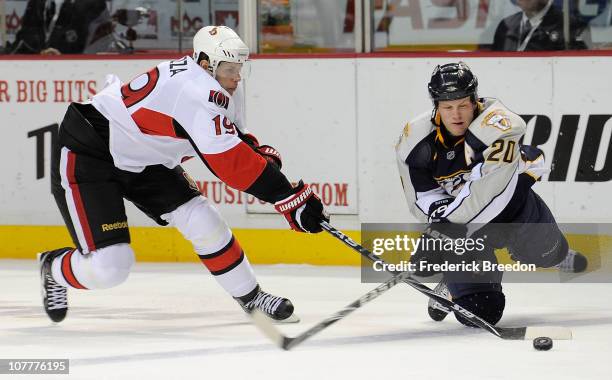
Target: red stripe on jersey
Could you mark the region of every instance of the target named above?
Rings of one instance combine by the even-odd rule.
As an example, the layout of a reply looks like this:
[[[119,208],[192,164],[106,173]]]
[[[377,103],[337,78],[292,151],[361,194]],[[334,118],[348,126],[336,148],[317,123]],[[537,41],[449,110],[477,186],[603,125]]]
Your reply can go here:
[[[173,118],[165,114],[152,110],[144,108],[141,108],[133,113],[132,117],[142,133],[150,135],[177,137],[176,131],[173,124]]]
[[[88,289],[82,285],[76,278],[72,270],[71,259],[72,256],[75,251],[73,250],[63,256],[61,264],[61,271],[68,284],[75,288],[80,289]]]
[[[233,188],[243,191],[247,189],[254,183],[264,170],[267,162],[264,158],[255,152],[245,142],[241,142],[225,152],[217,154],[202,154],[203,158],[214,172],[218,178]]]
[[[67,157],[67,166],[66,173],[79,220],[82,229],[85,237],[86,243],[88,247],[81,247],[89,249],[87,251],[94,251],[96,249],[92,233],[83,203],[78,183],[77,183],[75,174],[76,160],[76,154],[69,150]]]
[[[213,274],[221,274],[234,267],[237,263],[241,261],[243,257],[243,252],[237,240],[233,236],[230,245],[225,247],[219,252],[213,253],[210,258],[206,258],[206,256],[200,256],[202,262],[209,270]]]

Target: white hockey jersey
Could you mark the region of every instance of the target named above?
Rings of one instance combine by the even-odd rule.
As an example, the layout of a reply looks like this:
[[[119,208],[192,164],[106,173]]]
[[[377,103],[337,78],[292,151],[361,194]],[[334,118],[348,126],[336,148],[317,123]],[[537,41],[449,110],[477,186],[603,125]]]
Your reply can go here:
[[[200,156],[213,173],[227,184],[239,190],[246,190],[264,170],[267,162],[238,137],[236,120],[244,132],[244,114],[241,101],[237,104],[233,98],[221,85],[189,56],[176,60],[163,62],[147,72],[124,84],[114,75],[108,76],[104,89],[93,97],[92,103],[97,110],[109,120],[109,149],[117,168],[133,172],[141,172],[147,166],[160,164],[172,169],[188,157]],[[241,97],[242,89],[239,85],[235,97]]]
[[[442,199],[451,198],[451,202],[442,216],[455,223],[488,223],[504,209],[514,194],[519,174],[524,171],[519,150],[519,141],[525,132],[526,126],[522,118],[509,110],[499,100],[488,98],[479,104],[479,114],[470,125],[464,137],[456,142],[454,146],[446,146],[440,128],[439,115],[434,115],[433,120],[430,112],[423,114],[406,125],[396,147],[397,162],[406,198],[412,213],[419,221],[427,221],[433,203]]]

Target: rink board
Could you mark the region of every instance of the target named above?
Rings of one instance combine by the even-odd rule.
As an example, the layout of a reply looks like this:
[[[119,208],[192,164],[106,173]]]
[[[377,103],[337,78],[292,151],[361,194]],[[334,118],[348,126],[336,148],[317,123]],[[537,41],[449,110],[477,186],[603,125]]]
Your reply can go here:
[[[313,186],[332,215],[334,226],[358,236],[360,223],[394,223],[415,222],[406,205],[396,167],[393,147],[406,122],[431,108],[425,85],[434,65],[462,59],[467,62],[480,78],[479,95],[498,97],[512,110],[529,120],[525,143],[538,143],[555,170],[534,187],[547,203],[559,222],[595,223],[612,222],[612,217],[606,207],[612,187],[612,126],[609,99],[612,77],[608,75],[612,57],[605,54],[552,56],[545,53],[526,57],[477,55],[421,56],[344,55],[339,58],[328,57],[279,59],[267,57],[253,60],[251,77],[246,82],[246,110],[248,127],[263,142],[276,147],[283,156],[283,170],[292,181],[302,179]],[[0,189],[0,258],[29,258],[33,251],[70,243],[49,188],[49,154],[51,141],[68,103],[87,99],[103,86],[105,74],[114,72],[125,82],[165,57],[146,58],[61,57],[48,59],[20,60],[12,58],[0,60],[0,128],[3,132]],[[356,264],[358,260],[351,254],[336,255],[336,245],[327,238],[304,236],[289,231],[283,218],[272,213],[270,206],[222,184],[196,159],[184,164],[202,192],[220,211],[254,262],[271,263]],[[139,259],[149,261],[190,261],[195,259],[189,246],[177,233],[155,227],[155,223],[128,203],[127,214]]]
[[[254,229],[233,229],[234,233],[252,264],[301,264],[339,266],[358,266],[362,264],[361,257],[358,253],[345,247],[334,238],[324,233],[315,235],[301,234],[286,230]],[[130,231],[137,262],[197,262],[198,258],[189,242],[184,239],[177,230],[170,228],[142,227],[131,227]],[[65,228],[61,226],[0,226],[0,241],[12,241],[12,250],[0,258],[35,259],[36,253],[47,249],[73,245]],[[585,254],[589,260],[589,270],[596,270],[603,275],[612,274],[612,255],[604,254],[612,251],[612,236],[596,236],[585,234],[565,234],[572,248]],[[514,264],[506,250],[498,250],[497,255],[500,264]],[[345,231],[353,240],[361,241],[360,231]]]
[[[360,255],[346,249],[335,239],[325,234],[314,235],[297,233],[289,230],[251,229],[233,229],[234,234],[251,262],[255,264],[277,264],[348,265],[358,266],[360,262]],[[198,258],[190,243],[174,228],[151,227],[131,227],[130,231],[133,247],[138,261],[151,262],[196,262]],[[0,241],[10,242],[11,250],[4,248],[0,258],[27,259],[34,259],[37,252],[57,247],[74,246],[66,229],[62,226],[0,226]],[[356,240],[360,240],[360,232],[350,230],[347,234]]]

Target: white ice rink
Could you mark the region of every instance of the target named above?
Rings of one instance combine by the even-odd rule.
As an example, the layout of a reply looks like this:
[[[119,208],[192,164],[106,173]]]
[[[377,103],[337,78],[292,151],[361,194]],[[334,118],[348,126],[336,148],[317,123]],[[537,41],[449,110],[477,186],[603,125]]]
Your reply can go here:
[[[409,287],[401,284],[293,350],[285,353],[268,342],[199,264],[138,264],[126,283],[114,289],[102,291],[73,291],[69,293],[70,307],[69,317],[57,326],[48,320],[40,305],[37,267],[34,261],[0,260],[0,358],[70,358],[70,375],[45,376],[5,375],[0,378],[141,379],[373,379],[612,379],[612,284],[505,284],[507,304],[501,326],[538,325],[561,325],[572,329],[575,338],[570,341],[555,341],[552,351],[536,352],[529,341],[502,341],[487,333],[463,327],[452,316],[440,324],[429,320],[426,310],[426,298]],[[351,302],[377,285],[360,283],[358,267],[256,266],[259,281],[267,291],[291,298],[303,322],[279,327],[294,336]]]

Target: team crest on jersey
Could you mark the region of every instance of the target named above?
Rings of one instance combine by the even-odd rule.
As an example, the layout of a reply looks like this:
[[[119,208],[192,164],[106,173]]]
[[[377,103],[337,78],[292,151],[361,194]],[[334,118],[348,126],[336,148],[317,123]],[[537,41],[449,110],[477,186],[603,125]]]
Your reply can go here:
[[[212,90],[210,90],[208,101],[213,103],[219,107],[226,109],[228,108],[229,102],[229,97],[222,93],[218,91]]]
[[[495,127],[503,131],[507,131],[507,130],[511,129],[511,123],[507,115],[501,110],[494,110],[485,116],[481,124],[482,127],[488,126]]]
[[[454,159],[456,155],[454,150],[452,151],[447,152],[446,157],[447,160],[452,160]]]
[[[470,171],[461,171],[452,177],[440,179],[436,179],[436,181],[446,192],[448,194],[452,196],[457,196],[467,181],[469,181]]]

